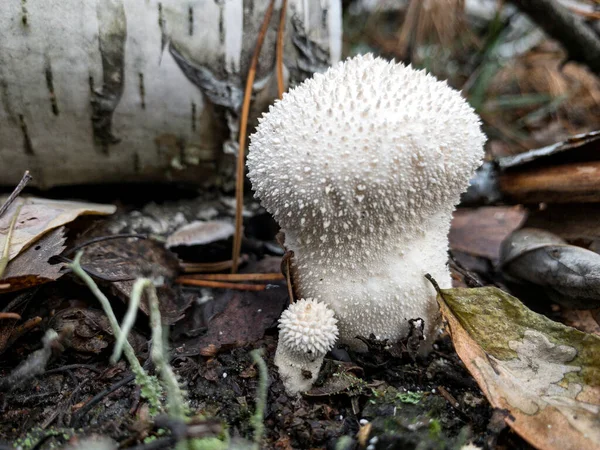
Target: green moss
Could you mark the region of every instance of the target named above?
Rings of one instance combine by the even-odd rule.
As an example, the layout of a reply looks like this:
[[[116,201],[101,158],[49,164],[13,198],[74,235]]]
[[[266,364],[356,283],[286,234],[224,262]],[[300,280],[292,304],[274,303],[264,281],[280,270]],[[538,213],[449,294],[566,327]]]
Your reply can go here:
[[[435,439],[439,439],[442,435],[442,426],[439,420],[435,419],[432,419],[429,425],[429,434],[431,438]]]
[[[70,439],[75,433],[74,429],[64,428],[51,428],[47,430],[39,428],[33,428],[23,437],[15,440],[13,444],[16,449],[28,450],[36,447],[41,440],[43,440],[54,437],[56,439],[48,440],[45,444],[45,448],[62,448],[64,443]]]
[[[228,448],[229,444],[228,440],[223,440],[213,437],[209,437],[211,438],[195,439],[188,442],[188,448],[191,450],[224,450]]]
[[[485,352],[501,360],[508,360],[518,357],[517,353],[508,345],[512,341],[522,341],[526,330],[535,330],[545,335],[553,344],[573,346],[577,351],[577,356],[567,364],[571,366],[580,367],[580,371],[571,373],[565,378],[569,381],[594,386],[600,386],[600,337],[592,334],[585,333],[551,320],[530,310],[516,298],[501,290],[494,287],[467,289],[461,288],[442,290],[443,299],[461,325]]]
[[[403,403],[416,404],[422,399],[423,395],[422,393],[418,392],[413,392],[409,391],[405,393],[398,393],[395,397]]]

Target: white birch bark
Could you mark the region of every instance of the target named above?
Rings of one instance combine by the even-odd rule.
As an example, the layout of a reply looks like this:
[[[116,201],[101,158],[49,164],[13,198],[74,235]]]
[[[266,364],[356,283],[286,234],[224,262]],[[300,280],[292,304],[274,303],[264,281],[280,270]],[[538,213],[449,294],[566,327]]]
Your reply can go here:
[[[269,0],[2,0],[0,8],[0,185],[15,185],[26,168],[31,171],[37,185],[43,188],[59,185],[135,181],[188,181],[200,184],[217,184],[231,180],[231,170],[245,77]],[[284,59],[287,76],[292,84],[340,59],[341,47],[341,0],[288,0]],[[277,3],[263,47],[255,84],[252,121],[276,96],[274,66],[279,7]]]

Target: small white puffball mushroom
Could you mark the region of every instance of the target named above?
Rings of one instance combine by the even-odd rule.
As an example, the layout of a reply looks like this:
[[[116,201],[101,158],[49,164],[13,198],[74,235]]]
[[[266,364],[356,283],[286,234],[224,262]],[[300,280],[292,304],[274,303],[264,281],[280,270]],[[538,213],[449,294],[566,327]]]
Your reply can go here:
[[[256,196],[279,223],[285,235],[285,246],[294,252],[293,264],[296,293],[299,297],[312,298],[327,305],[337,317],[341,341],[358,347],[357,335],[395,341],[405,337],[409,330],[408,320],[420,318],[425,321],[425,336],[430,340],[440,320],[434,289],[423,276],[429,272],[443,289],[452,286],[447,266],[448,234],[453,210],[483,156],[485,137],[481,131],[479,118],[458,92],[423,71],[366,55],[352,58],[331,68],[325,74],[317,74],[286,94],[264,115],[251,139],[248,161],[249,175]]]
[[[293,395],[310,389],[317,377],[325,355],[333,346],[337,339],[338,331],[333,311],[324,304],[310,299],[301,299],[291,305],[282,315],[279,321],[279,340],[274,361],[288,393]]]

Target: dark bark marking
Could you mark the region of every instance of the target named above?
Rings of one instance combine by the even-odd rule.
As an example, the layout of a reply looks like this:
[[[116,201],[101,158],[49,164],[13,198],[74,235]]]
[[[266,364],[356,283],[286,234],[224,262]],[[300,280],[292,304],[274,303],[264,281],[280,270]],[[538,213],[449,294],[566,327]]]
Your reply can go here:
[[[218,23],[219,29],[218,27],[219,33],[219,40],[220,44],[224,45],[225,41],[224,17],[224,4],[220,3],[222,4],[219,4],[220,9],[219,10],[219,25]]]
[[[21,0],[21,22],[25,28],[29,24],[29,20],[27,16],[27,0]]]
[[[101,59],[103,78],[102,86],[100,90],[93,89],[93,79],[91,83],[92,93],[91,103],[92,109],[92,124],[95,141],[103,153],[108,153],[110,145],[116,144],[121,140],[112,133],[112,122],[114,112],[121,98],[124,88],[124,76],[125,44],[127,33],[127,28],[125,12],[122,1],[117,4],[110,2],[98,2],[97,11],[99,27],[99,47]]]
[[[59,110],[55,93],[53,82],[53,75],[51,66],[49,61],[47,60],[45,70],[45,76],[47,88],[49,92],[49,96],[50,100],[52,113],[56,116],[60,115],[59,114]]]
[[[196,105],[193,101],[191,104],[191,128],[194,133],[196,130]]]
[[[28,155],[34,155],[34,152],[32,144],[31,139],[28,132],[28,128],[23,115],[19,113],[19,120],[20,126],[23,136],[23,145],[24,153]]]
[[[141,172],[141,166],[140,157],[138,153],[136,151],[133,155],[133,162],[134,172],[137,174]]]
[[[27,0],[21,0],[21,13],[22,11],[21,21],[23,25],[24,26],[28,26],[28,14],[27,5],[26,7]]]
[[[164,17],[163,12],[163,8],[162,3],[159,2],[157,6],[158,8],[158,24],[161,34],[161,54],[162,56],[162,51],[164,51],[167,41],[166,26],[166,20]]]
[[[188,6],[188,28],[189,36],[193,36],[194,32],[194,11],[192,6]]]
[[[2,72],[0,68],[0,99],[5,110],[7,112],[8,118],[13,124],[17,124],[17,117],[14,113],[11,103],[9,93],[9,88],[8,84],[6,80],[2,79]]]
[[[139,73],[139,90],[140,94],[141,108],[144,109],[146,108],[145,97],[144,77],[143,73]]]

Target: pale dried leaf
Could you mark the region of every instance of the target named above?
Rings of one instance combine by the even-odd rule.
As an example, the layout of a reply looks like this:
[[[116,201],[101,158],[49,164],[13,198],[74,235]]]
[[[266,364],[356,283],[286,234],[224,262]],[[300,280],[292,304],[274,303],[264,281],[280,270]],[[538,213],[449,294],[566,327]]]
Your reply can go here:
[[[19,215],[12,238],[9,253],[9,259],[12,259],[47,232],[72,221],[82,215],[94,214],[103,215],[113,214],[116,210],[116,206],[72,201],[62,201],[31,197],[27,197],[14,202],[0,219],[0,242],[4,243],[11,219],[15,213],[18,206],[23,202],[23,206]]]
[[[496,288],[487,288],[442,290],[438,299],[444,316],[449,325],[456,351],[478,383],[494,408],[509,409],[511,415],[506,421],[515,431],[537,448],[547,450],[553,449],[567,450],[600,449],[600,338],[557,323],[528,309],[517,299]]]

